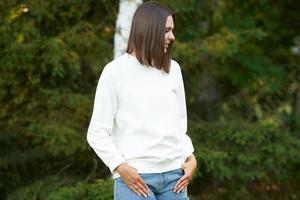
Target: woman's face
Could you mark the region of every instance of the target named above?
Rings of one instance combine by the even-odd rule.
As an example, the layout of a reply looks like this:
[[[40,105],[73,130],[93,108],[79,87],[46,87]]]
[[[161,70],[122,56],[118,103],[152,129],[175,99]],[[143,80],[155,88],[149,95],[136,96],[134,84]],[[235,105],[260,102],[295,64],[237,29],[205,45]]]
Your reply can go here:
[[[173,33],[174,27],[173,17],[171,15],[167,17],[166,25],[165,34],[165,38],[164,51],[166,54],[168,46],[175,40],[175,37]]]

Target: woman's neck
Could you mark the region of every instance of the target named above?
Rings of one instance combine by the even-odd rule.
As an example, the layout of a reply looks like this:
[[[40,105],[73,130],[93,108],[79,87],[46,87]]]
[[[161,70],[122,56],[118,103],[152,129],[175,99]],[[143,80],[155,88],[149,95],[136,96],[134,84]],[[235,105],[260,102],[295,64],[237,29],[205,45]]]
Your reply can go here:
[[[136,57],[136,55],[134,51],[129,54],[135,57]]]

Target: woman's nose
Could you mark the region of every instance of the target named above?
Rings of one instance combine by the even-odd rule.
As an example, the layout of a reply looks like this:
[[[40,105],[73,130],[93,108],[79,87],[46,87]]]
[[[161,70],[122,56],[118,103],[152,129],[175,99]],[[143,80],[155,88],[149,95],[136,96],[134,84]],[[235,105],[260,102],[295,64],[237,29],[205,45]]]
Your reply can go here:
[[[175,37],[172,31],[169,36],[170,41],[171,40],[175,40]]]

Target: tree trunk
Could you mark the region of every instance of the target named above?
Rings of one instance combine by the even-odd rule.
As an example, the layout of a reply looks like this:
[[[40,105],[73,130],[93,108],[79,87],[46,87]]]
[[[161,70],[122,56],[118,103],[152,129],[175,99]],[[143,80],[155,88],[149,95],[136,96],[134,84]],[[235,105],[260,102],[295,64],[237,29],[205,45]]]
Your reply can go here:
[[[137,8],[143,1],[141,0],[119,0],[119,12],[116,23],[116,29],[114,39],[114,58],[116,58],[123,54],[126,51],[128,39],[130,31],[132,19],[134,13]]]

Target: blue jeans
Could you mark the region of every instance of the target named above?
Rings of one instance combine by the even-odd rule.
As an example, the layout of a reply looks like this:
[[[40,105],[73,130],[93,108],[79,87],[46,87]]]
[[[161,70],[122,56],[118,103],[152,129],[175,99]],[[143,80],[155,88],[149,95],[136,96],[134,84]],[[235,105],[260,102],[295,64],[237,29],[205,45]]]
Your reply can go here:
[[[148,186],[150,190],[150,196],[146,197],[140,196],[131,190],[124,182],[121,177],[115,179],[114,186],[114,200],[171,200],[188,200],[187,191],[185,188],[183,192],[175,193],[174,188],[177,181],[184,175],[184,170],[180,169],[170,171],[161,173],[143,173],[139,174],[144,181]]]

